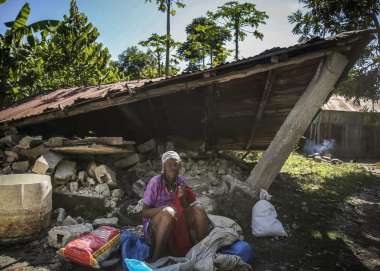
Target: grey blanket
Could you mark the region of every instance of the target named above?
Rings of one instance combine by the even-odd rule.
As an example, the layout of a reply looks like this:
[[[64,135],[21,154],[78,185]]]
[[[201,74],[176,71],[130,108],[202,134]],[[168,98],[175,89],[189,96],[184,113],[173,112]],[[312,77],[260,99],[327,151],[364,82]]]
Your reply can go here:
[[[159,271],[209,271],[220,270],[222,271],[227,270],[248,271],[252,270],[251,266],[244,262],[240,257],[234,255],[222,254],[216,252],[221,248],[230,245],[240,238],[239,237],[238,233],[232,229],[228,228],[214,227],[214,228],[209,235],[196,245],[187,253],[185,257],[166,257],[162,258],[150,265],[152,269]]]

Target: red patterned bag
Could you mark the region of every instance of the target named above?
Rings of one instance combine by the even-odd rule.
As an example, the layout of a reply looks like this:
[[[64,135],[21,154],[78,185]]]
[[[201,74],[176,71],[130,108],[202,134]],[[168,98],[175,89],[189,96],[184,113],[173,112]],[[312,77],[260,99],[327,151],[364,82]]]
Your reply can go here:
[[[115,251],[119,248],[120,238],[120,230],[116,228],[109,226],[102,226],[90,233],[87,233],[74,240],[70,241],[65,247],[59,250],[59,254],[66,259],[71,261],[77,263],[95,268],[100,268],[100,263],[109,257],[110,254]]]

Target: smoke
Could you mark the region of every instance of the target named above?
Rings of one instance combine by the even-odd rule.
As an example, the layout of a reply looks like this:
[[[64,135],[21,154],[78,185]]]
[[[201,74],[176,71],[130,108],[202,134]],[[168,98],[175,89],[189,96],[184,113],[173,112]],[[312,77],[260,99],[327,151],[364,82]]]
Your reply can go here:
[[[330,153],[330,151],[334,148],[335,142],[335,140],[333,139],[324,139],[322,143],[323,144],[316,144],[309,139],[307,139],[303,148],[304,152],[310,155],[312,154],[316,154],[317,153],[321,155]]]

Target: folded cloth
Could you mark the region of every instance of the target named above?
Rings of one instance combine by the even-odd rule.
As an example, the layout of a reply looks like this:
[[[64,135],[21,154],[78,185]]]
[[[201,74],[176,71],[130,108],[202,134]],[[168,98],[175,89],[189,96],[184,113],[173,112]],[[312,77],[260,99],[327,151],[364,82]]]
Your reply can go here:
[[[182,206],[181,201],[178,195],[179,192],[177,188],[175,200],[171,205],[176,211],[177,220],[176,220],[174,229],[171,237],[169,241],[169,245],[171,248],[173,256],[180,257],[185,256],[192,246],[192,242],[190,238],[189,230],[186,223],[184,213],[185,209]],[[184,191],[188,204],[192,203],[196,200],[196,196],[190,187],[185,186]]]

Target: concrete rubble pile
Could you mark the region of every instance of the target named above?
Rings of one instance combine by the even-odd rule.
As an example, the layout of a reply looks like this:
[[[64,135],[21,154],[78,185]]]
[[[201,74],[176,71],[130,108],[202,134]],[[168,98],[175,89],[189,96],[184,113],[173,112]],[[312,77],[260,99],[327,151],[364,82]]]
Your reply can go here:
[[[60,248],[81,234],[91,231],[101,225],[126,226],[140,234],[143,234],[141,212],[143,207],[142,198],[147,184],[150,178],[161,173],[162,167],[160,158],[163,152],[170,150],[177,150],[183,161],[182,174],[186,177],[187,183],[197,193],[197,199],[210,214],[225,215],[236,218],[240,205],[228,200],[233,191],[237,188],[241,190],[250,189],[243,181],[248,176],[251,166],[241,161],[237,164],[233,157],[221,152],[213,152],[202,149],[184,150],[170,142],[161,143],[153,139],[149,140],[142,144],[135,144],[120,137],[98,137],[69,139],[64,137],[55,137],[45,138],[41,136],[20,135],[13,127],[2,127],[0,141],[0,174],[19,174],[26,173],[45,174],[51,176],[53,187],[53,221],[44,244],[56,249]]]

